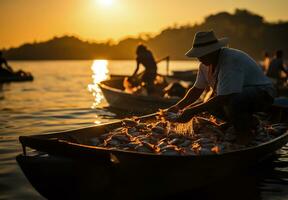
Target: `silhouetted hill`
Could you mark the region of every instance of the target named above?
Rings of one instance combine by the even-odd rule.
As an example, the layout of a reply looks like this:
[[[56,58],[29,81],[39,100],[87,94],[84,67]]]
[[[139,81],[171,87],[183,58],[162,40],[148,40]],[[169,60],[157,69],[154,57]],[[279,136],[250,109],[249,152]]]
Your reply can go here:
[[[288,55],[288,22],[267,23],[263,17],[246,10],[241,10],[237,9],[233,14],[226,12],[222,12],[212,15],[206,17],[203,23],[199,24],[191,25],[168,27],[159,34],[153,37],[148,37],[147,39],[137,38],[128,38],[121,40],[118,44],[85,42],[73,36],[56,37],[48,41],[22,45],[17,48],[12,48],[4,51],[4,55],[9,59],[31,59],[95,59],[99,58],[114,59],[131,59],[135,58],[135,49],[138,43],[146,43],[153,52],[157,58],[170,55],[172,59],[187,59],[184,55],[187,50],[191,47],[194,34],[198,31],[214,29],[218,37],[229,37],[230,41],[229,46],[235,48],[240,49],[245,51],[253,57],[257,59],[262,58],[263,52],[267,51],[271,52],[281,48]]]

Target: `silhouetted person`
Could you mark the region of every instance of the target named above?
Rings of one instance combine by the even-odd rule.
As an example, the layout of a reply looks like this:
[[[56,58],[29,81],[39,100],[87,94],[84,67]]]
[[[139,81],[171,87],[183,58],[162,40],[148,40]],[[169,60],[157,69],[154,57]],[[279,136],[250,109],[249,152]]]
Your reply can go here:
[[[136,68],[132,76],[132,77],[136,77],[137,73],[139,69],[140,64],[142,64],[145,68],[145,70],[142,76],[141,77],[141,82],[144,82],[147,90],[148,94],[152,94],[154,91],[154,80],[156,79],[157,73],[157,64],[154,57],[153,56],[152,52],[149,50],[148,50],[146,46],[142,44],[139,44],[136,51],[137,59],[136,57],[137,64]]]
[[[283,51],[281,50],[277,50],[276,53],[275,57],[271,60],[267,73],[267,76],[270,77],[274,85],[278,88],[282,85],[282,80],[281,73],[282,71],[286,73],[286,76],[288,76],[288,71],[284,68],[283,59]]]
[[[244,52],[239,50],[225,47],[228,43],[228,38],[217,39],[213,31],[207,32],[199,32],[195,34],[192,48],[186,54],[186,56],[196,58],[201,62],[199,68],[196,80],[193,87],[188,91],[184,98],[175,105],[169,108],[167,112],[176,112],[181,111],[179,116],[175,121],[181,123],[190,121],[194,115],[207,111],[223,120],[232,124],[236,132],[239,143],[245,143],[252,139],[253,133],[258,127],[259,122],[253,115],[254,112],[263,111],[271,106],[276,93],[270,80],[263,73],[256,62],[248,55]],[[195,103],[201,95],[207,88],[212,88],[214,92],[214,96],[207,101],[196,105],[192,103]]]
[[[7,76],[12,75],[14,74],[13,69],[9,66],[7,61],[6,60],[3,56],[3,54],[0,50],[0,75]]]
[[[7,61],[3,56],[3,54],[0,50],[0,75],[5,76],[11,76],[15,75],[24,76],[31,76],[31,75],[28,71],[28,73],[21,70],[15,71],[13,70],[11,66],[9,66]]]

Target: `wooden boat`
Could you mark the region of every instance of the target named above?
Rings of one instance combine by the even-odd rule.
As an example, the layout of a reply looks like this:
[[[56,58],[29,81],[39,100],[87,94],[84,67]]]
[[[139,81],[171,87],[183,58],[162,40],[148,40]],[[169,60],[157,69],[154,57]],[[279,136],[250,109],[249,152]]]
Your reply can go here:
[[[23,147],[23,155],[19,155],[17,158],[18,163],[29,181],[42,195],[49,199],[61,198],[82,199],[96,198],[100,195],[109,198],[114,198],[119,195],[134,199],[139,197],[146,198],[177,193],[205,186],[213,183],[232,174],[238,173],[258,164],[271,156],[277,150],[284,146],[288,141],[288,131],[269,141],[252,147],[220,154],[206,155],[173,156],[134,152],[121,150],[115,150],[91,146],[89,141],[96,136],[106,133],[110,130],[120,126],[121,121],[105,124],[74,130],[43,135],[21,136],[19,139]],[[271,112],[278,122],[283,121],[287,122],[287,107],[274,106]],[[139,118],[143,122],[148,122],[156,116],[153,114]],[[32,151],[26,152],[27,147],[31,148],[36,151],[36,155],[28,155]]]
[[[116,76],[115,75],[109,80],[102,81],[99,85],[106,100],[112,108],[114,108],[127,111],[131,113],[152,113],[156,111],[160,108],[166,108],[170,106],[175,104],[180,98],[166,98],[154,96],[141,95],[137,95],[124,92],[123,81],[125,77],[120,75]]]
[[[24,75],[19,76],[21,75],[13,74],[15,75],[5,76],[1,76],[0,74],[0,83],[13,82],[20,82],[29,81],[33,81],[34,77],[32,75],[22,76]]]
[[[172,73],[172,75],[167,75],[159,74],[159,75],[164,77],[169,80],[188,81],[186,82],[195,82],[197,75],[198,70],[187,70],[183,71],[173,70]],[[114,74],[112,74],[109,76],[114,78],[118,77],[123,77],[124,75]],[[129,76],[131,75],[126,75],[124,76]]]

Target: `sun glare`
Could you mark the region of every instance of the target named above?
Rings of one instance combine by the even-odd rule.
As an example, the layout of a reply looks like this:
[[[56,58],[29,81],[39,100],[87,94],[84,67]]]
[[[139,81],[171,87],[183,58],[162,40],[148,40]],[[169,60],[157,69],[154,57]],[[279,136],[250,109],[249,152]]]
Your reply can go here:
[[[94,97],[94,102],[91,108],[95,108],[101,103],[104,98],[100,88],[99,89],[98,83],[109,78],[108,61],[106,60],[94,60],[92,66],[91,65],[92,73],[93,83],[88,85],[88,89],[92,94]]]
[[[106,60],[94,60],[92,65],[91,68],[93,72],[92,78],[93,76],[94,83],[99,83],[104,80],[108,78],[109,71],[108,68],[108,61]]]
[[[114,0],[98,0],[99,4],[103,6],[111,6],[114,2]]]

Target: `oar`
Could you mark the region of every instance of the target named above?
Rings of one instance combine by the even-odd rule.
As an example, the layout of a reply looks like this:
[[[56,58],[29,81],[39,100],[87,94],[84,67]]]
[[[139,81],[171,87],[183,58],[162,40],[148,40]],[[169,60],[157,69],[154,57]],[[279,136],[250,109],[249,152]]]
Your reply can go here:
[[[170,58],[171,57],[167,56],[166,61],[166,74],[168,77],[169,73],[169,64]]]
[[[166,74],[168,77],[169,73],[169,66],[170,56],[167,56],[155,62],[157,63],[162,62],[160,61],[166,60]]]

